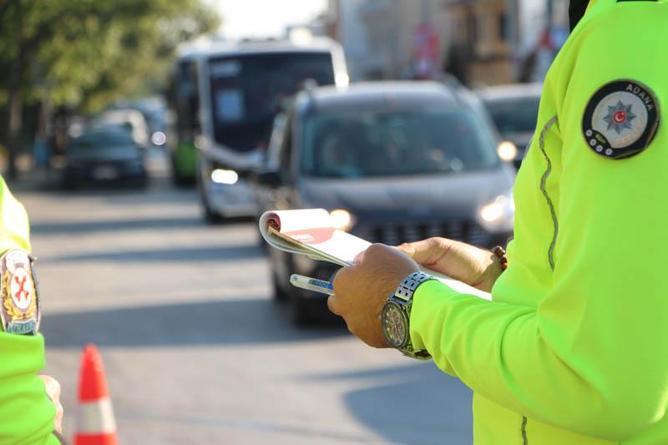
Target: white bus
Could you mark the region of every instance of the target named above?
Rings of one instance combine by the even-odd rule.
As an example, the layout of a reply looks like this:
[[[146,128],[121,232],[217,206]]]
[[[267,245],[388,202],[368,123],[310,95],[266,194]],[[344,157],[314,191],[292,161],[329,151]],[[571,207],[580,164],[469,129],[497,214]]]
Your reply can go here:
[[[280,110],[282,102],[292,96],[308,82],[314,82],[320,85],[334,85],[345,86],[349,81],[343,51],[339,44],[329,39],[315,38],[305,45],[287,41],[251,41],[232,44],[226,43],[215,45],[188,56],[196,69],[197,97],[191,103],[197,103],[198,115],[195,120],[195,143],[199,156],[196,173],[204,214],[208,221],[215,221],[228,217],[255,215],[256,209],[253,192],[247,180],[249,174],[260,166],[265,155],[274,118]]]

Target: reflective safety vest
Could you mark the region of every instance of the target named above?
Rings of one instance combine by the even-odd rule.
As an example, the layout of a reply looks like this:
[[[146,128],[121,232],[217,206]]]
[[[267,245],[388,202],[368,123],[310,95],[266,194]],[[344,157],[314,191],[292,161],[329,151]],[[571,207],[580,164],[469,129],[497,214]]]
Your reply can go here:
[[[560,52],[546,78],[536,133],[517,178],[514,193],[516,208],[515,237],[508,247],[509,267],[494,285],[491,302],[458,293],[437,281],[426,282],[416,291],[411,316],[411,336],[415,349],[426,348],[442,370],[459,378],[474,391],[474,438],[477,445],[668,445],[668,182],[668,0],[598,0],[593,3]]]
[[[44,384],[38,376],[45,364],[44,338],[40,335],[20,335],[3,332],[3,323],[0,323],[0,444],[57,445],[61,443],[52,433],[54,428],[55,406],[47,396]],[[0,177],[0,255],[12,249],[30,251],[28,218],[23,206],[14,198],[3,179]],[[0,304],[5,304],[8,298],[0,296]],[[7,286],[0,286],[0,292],[6,292]],[[0,279],[6,278],[4,273]]]

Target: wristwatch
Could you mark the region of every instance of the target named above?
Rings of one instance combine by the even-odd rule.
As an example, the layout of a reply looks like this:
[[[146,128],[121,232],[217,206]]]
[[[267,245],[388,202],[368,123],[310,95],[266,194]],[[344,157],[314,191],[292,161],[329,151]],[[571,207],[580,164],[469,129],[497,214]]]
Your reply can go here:
[[[422,272],[416,272],[411,274],[405,279],[401,283],[393,294],[389,296],[383,308],[381,315],[381,319],[384,336],[388,344],[397,349],[405,355],[412,358],[426,360],[431,358],[430,354],[425,350],[415,351],[410,338],[410,315],[414,293],[418,286],[427,281],[434,279],[433,277]]]

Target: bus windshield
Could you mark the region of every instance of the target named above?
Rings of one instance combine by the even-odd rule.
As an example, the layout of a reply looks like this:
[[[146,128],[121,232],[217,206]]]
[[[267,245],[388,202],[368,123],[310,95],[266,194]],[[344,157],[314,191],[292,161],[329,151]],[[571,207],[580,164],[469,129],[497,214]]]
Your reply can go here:
[[[266,148],[272,127],[272,122],[279,109],[281,101],[295,94],[307,79],[312,79],[319,85],[334,84],[334,70],[331,54],[324,52],[298,52],[288,53],[280,53],[237,55],[230,57],[217,57],[209,60],[214,140],[218,143],[239,152],[251,151],[257,148]]]

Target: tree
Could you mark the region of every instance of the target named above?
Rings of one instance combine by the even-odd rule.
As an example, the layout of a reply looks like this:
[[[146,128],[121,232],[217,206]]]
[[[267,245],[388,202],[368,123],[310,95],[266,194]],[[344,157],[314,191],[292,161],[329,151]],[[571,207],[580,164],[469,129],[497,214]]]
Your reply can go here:
[[[0,87],[4,86],[5,94],[0,93],[0,103],[6,102],[7,118],[8,178],[13,180],[17,176],[16,157],[21,147],[23,107],[27,104],[47,102],[55,106],[66,106],[77,109],[98,109],[111,99],[138,89],[146,80],[158,78],[178,45],[199,35],[214,31],[219,25],[219,17],[199,0],[37,0],[0,0]]]

